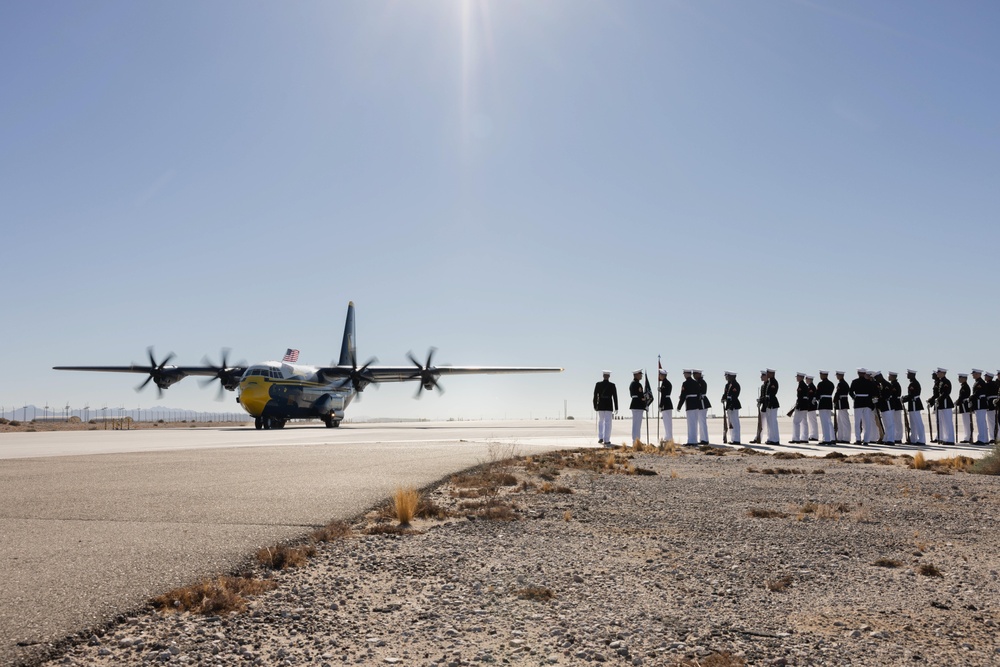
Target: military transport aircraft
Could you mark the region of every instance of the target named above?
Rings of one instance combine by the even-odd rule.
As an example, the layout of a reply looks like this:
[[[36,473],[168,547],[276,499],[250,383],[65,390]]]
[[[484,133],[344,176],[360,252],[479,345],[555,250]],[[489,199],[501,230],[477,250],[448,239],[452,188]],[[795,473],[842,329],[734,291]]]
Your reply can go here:
[[[352,400],[370,384],[386,382],[419,381],[416,398],[425,390],[435,389],[444,392],[437,379],[442,375],[561,372],[562,368],[540,367],[434,366],[432,360],[435,349],[429,351],[426,362],[422,364],[411,354],[407,354],[413,366],[374,366],[376,359],[372,358],[361,367],[357,365],[355,341],[355,303],[349,302],[339,362],[331,366],[310,366],[296,364],[297,353],[280,362],[272,361],[250,365],[240,364],[233,366],[227,364],[228,351],[223,350],[221,364],[217,366],[204,359],[202,366],[175,366],[167,365],[174,355],[170,354],[160,363],[156,362],[152,348],[148,350],[150,362],[149,366],[55,366],[56,370],[138,373],[150,376],[135,389],[140,390],[152,381],[162,397],[162,391],[187,376],[206,376],[205,385],[217,380],[221,383],[219,392],[239,390],[237,401],[254,418],[256,429],[282,428],[289,419],[318,418],[329,427],[337,427],[343,419],[345,410]]]

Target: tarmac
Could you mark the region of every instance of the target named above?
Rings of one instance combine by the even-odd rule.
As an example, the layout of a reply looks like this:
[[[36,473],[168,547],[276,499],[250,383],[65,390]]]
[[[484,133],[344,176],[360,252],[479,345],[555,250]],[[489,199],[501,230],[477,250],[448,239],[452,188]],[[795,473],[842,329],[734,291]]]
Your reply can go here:
[[[260,548],[298,537],[332,520],[351,518],[389,497],[397,487],[421,487],[501,453],[529,454],[559,448],[597,446],[594,420],[535,420],[531,421],[346,424],[336,430],[309,424],[262,432],[246,426],[229,428],[15,433],[0,434],[0,644],[0,664],[10,664],[39,653],[62,638],[100,626],[129,611],[141,608],[153,597],[172,588],[238,569]],[[884,451],[895,454],[923,451],[926,458],[985,454],[986,447],[895,447],[843,445],[824,447],[809,445],[753,446],[762,451],[796,451],[820,457],[833,450],[849,453]],[[615,420],[611,434],[616,445],[630,440],[630,421]],[[722,420],[710,419],[711,443],[721,445]],[[752,438],[756,420],[743,419],[744,443]],[[674,434],[682,438],[687,425],[682,418],[674,424]],[[781,419],[782,435],[790,434],[790,420]],[[656,440],[656,423],[651,419],[649,440]]]

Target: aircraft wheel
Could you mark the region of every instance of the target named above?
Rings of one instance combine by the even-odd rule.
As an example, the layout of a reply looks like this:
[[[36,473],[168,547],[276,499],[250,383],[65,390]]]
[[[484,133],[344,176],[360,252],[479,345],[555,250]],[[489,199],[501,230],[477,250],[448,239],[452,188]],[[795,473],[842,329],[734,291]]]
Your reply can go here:
[[[263,428],[263,421],[261,417],[256,417],[254,421],[254,423],[255,429],[259,430]]]
[[[271,418],[267,417],[263,419],[263,429],[268,430],[272,429],[272,422]]]
[[[274,418],[272,428],[281,429],[285,428],[286,420],[276,419],[275,419]]]
[[[325,424],[327,428],[334,428],[339,427],[341,421],[330,418],[325,420]]]

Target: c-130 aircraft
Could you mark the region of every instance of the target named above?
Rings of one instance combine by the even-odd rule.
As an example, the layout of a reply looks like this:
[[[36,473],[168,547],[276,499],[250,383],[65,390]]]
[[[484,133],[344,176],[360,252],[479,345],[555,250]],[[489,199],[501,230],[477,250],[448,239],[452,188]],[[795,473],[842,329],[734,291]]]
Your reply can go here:
[[[335,366],[300,365],[291,361],[270,361],[249,365],[227,366],[227,351],[223,350],[221,365],[212,365],[206,357],[202,366],[175,366],[167,365],[174,355],[170,353],[159,365],[155,360],[152,348],[148,350],[150,362],[149,366],[55,366],[54,370],[138,373],[150,376],[135,390],[140,391],[151,381],[157,386],[159,394],[187,376],[204,376],[206,385],[217,379],[220,383],[220,397],[223,390],[238,391],[237,402],[254,418],[256,429],[283,428],[289,419],[319,418],[328,427],[338,427],[350,402],[371,383],[419,381],[416,398],[425,390],[435,389],[444,392],[437,379],[443,375],[561,372],[563,368],[545,367],[433,366],[432,359],[435,349],[431,347],[425,363],[421,364],[411,353],[407,354],[412,366],[375,366],[375,357],[358,368],[355,341],[355,307],[352,300],[348,307],[339,361]]]

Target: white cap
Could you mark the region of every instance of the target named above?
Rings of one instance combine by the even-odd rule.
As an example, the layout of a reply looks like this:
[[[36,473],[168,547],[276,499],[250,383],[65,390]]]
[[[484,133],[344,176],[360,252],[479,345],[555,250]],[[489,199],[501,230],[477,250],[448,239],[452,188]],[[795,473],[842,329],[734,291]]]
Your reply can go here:
[[[693,370],[689,369],[683,369],[682,373],[683,372],[685,374],[691,374]]]
[[[807,375],[803,372],[797,372],[796,375],[798,377],[804,377]]]
[[[995,374],[987,371],[983,374],[987,377],[994,377]]]
[[[898,373],[895,371],[889,371],[886,373],[890,376],[898,376]]]
[[[958,376],[958,378],[968,378],[968,374],[966,373],[959,373]]]
[[[640,374],[643,372],[642,369],[637,369],[632,372],[634,376],[636,374]]]
[[[766,371],[768,373],[775,373],[776,371],[776,370],[771,368],[767,368]]]
[[[603,370],[602,373],[602,375],[611,375],[611,371],[609,370]]]
[[[810,375],[806,375],[805,378],[807,380],[813,380],[814,378],[814,377]]]
[[[839,370],[835,371],[835,374],[840,375],[844,375],[846,374],[845,371]]]
[[[666,376],[668,373],[665,369],[661,368],[658,369],[658,374]]]
[[[767,370],[765,369],[763,370],[761,370],[760,373],[761,375],[765,375],[767,372]]]
[[[695,373],[701,374],[703,372],[702,369],[692,369],[692,372]]]
[[[915,374],[918,372],[915,370],[911,369],[907,369],[907,374]]]
[[[734,376],[734,378],[737,374],[735,372],[726,370],[728,371],[724,371],[724,375],[727,376]]]
[[[980,369],[973,368],[971,372],[973,373],[977,373],[981,374],[984,372]]]
[[[825,370],[818,370],[819,374],[823,375],[824,374],[828,375],[829,373],[829,371]]]
[[[867,369],[863,367],[860,367],[856,370],[860,373],[867,373]]]
[[[872,375],[875,376],[882,376],[882,372],[880,371],[872,371]]]
[[[937,367],[937,372],[942,373],[947,373],[947,369],[941,367]]]

